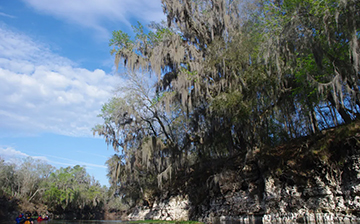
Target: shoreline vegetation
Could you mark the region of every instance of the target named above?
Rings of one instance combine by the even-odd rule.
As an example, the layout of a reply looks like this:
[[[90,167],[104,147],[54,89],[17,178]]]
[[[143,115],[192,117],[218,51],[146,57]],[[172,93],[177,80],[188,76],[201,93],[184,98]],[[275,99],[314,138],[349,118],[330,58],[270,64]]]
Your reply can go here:
[[[360,153],[360,119],[349,124],[325,130],[315,135],[295,139],[285,144],[275,147],[264,148],[247,155],[247,160],[251,163],[252,160],[265,161],[266,168],[268,173],[273,173],[274,177],[283,178],[291,174],[293,179],[284,179],[284,184],[300,185],[304,179],[312,179],[304,173],[320,172],[310,164],[326,164],[334,170],[343,170],[350,165],[348,163],[352,157],[350,152],[356,153]],[[231,159],[212,161],[211,167],[203,166],[202,170],[196,171],[196,166],[192,167],[195,170],[186,176],[188,183],[188,190],[178,183],[184,179],[174,179],[173,186],[174,191],[168,197],[173,196],[181,192],[192,191],[191,197],[198,197],[206,202],[206,197],[221,195],[224,190],[220,189],[243,184],[232,177],[234,172],[241,176],[246,174],[241,174],[238,167],[242,164],[241,156],[239,155]],[[96,217],[92,210],[80,210],[69,213],[54,213],[49,209],[51,205],[44,200],[42,204],[30,203],[25,200],[17,199],[4,196],[0,198],[0,209],[2,218],[11,217],[16,217],[20,211],[28,210],[43,215],[47,214],[53,219],[90,219],[115,219],[128,220],[127,215],[137,211],[132,208],[126,208],[120,209],[122,205],[120,200],[117,204],[110,205],[114,202],[114,198],[109,197],[104,199]],[[200,223],[196,221],[182,221],[147,220],[145,221],[128,221],[131,223],[144,223],[148,222],[155,223]],[[214,178],[218,175],[222,175],[223,172],[228,173],[217,181],[222,187],[216,190],[209,183],[209,176]],[[143,205],[137,207],[144,209],[149,207],[144,200]],[[86,212],[92,213],[92,216],[81,216]],[[199,200],[198,205],[200,206],[205,202]],[[168,201],[167,196],[161,200]],[[78,167],[74,170],[85,170]],[[200,199],[194,198],[193,203]],[[152,209],[156,210],[154,203]],[[244,186],[239,186],[240,191]],[[70,200],[68,206],[72,206]],[[39,195],[47,195],[40,193]],[[193,204],[195,208],[197,204]],[[197,214],[198,217],[202,214]]]

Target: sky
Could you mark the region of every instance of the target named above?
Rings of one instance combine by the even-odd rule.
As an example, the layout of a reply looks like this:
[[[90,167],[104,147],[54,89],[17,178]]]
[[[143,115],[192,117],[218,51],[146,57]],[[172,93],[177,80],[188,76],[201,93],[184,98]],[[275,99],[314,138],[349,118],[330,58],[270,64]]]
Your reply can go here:
[[[103,104],[116,94],[121,94],[121,86],[126,85],[126,81],[115,71],[114,59],[110,54],[109,40],[113,30],[120,30],[132,34],[131,25],[136,25],[137,21],[145,25],[152,21],[160,22],[165,19],[161,6],[161,0],[0,0],[0,157],[9,162],[18,162],[29,156],[41,160],[58,168],[79,165],[84,166],[89,174],[93,176],[103,185],[110,186],[106,177],[107,169],[105,162],[114,152],[112,148],[107,146],[103,138],[93,135],[91,129],[97,124],[101,124],[102,120],[97,117]],[[114,90],[120,88],[120,93]]]

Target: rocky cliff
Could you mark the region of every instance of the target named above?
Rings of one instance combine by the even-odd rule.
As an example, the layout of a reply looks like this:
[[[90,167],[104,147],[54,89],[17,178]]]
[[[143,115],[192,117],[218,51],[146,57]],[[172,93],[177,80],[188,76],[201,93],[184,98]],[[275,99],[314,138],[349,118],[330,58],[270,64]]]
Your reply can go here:
[[[127,217],[131,219],[198,220],[207,223],[265,223],[300,222],[327,223],[332,222],[355,223],[360,221],[360,134],[359,121],[350,125],[331,130],[324,131],[315,136],[301,138],[275,148],[266,148],[256,149],[244,155],[238,155],[228,159],[211,161],[207,164],[200,164],[204,168],[198,173],[191,173],[180,187],[168,192],[151,207],[142,207],[135,210]]]

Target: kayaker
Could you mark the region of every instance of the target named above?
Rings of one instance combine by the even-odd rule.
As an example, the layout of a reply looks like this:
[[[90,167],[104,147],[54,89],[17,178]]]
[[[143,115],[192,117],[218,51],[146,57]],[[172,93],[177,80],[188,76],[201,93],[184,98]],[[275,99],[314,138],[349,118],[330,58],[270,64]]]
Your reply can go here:
[[[23,215],[21,214],[16,218],[16,222],[19,224],[23,219]]]
[[[34,223],[32,218],[31,217],[31,213],[30,212],[26,212],[25,214],[25,218],[19,223],[26,224],[33,224]]]

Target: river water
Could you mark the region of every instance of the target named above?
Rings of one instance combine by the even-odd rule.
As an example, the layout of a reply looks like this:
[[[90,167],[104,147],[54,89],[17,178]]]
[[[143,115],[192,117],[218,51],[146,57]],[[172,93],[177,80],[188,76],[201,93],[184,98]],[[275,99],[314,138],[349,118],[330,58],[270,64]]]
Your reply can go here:
[[[34,224],[115,224],[117,223],[128,224],[127,222],[123,222],[118,220],[53,220],[37,222],[35,219]],[[16,223],[14,219],[14,221],[10,221],[0,220],[0,223],[3,224],[14,224]],[[142,224],[146,224],[144,223],[142,222]],[[147,223],[150,224],[150,223],[151,222]]]
[[[35,219],[34,224],[121,224],[129,224],[128,222],[116,220],[53,220],[37,222]],[[0,220],[0,224],[14,224],[17,222],[13,221],[8,221]],[[339,224],[341,224],[337,222],[319,222],[322,223],[328,223],[335,224],[333,223]],[[316,224],[316,222],[305,222],[308,224]],[[140,223],[143,224],[153,224],[150,222],[146,223],[142,222]],[[348,222],[351,223],[356,223],[354,222]],[[165,220],[163,224],[167,223],[165,222]],[[155,224],[159,224],[158,222]],[[130,223],[132,224],[134,222]]]

